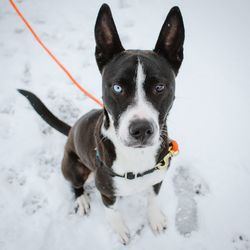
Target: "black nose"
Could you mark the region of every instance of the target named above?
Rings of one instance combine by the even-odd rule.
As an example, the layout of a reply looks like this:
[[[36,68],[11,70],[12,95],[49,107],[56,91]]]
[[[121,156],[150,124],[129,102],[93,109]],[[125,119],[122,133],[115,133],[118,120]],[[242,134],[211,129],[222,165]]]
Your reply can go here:
[[[153,135],[154,131],[153,125],[149,122],[146,120],[136,120],[132,122],[129,127],[129,132],[131,136],[137,140],[140,140],[141,142],[145,142]]]

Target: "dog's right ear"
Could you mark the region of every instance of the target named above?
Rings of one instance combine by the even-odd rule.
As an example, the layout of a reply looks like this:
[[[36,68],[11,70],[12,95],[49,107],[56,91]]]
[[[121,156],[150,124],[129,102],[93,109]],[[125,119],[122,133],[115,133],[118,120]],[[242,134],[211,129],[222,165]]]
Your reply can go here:
[[[124,51],[124,49],[121,43],[112,15],[111,11],[108,5],[107,4],[103,4],[100,9],[98,15],[95,27],[95,31],[96,49],[95,53],[97,64],[99,68],[100,72],[102,72],[103,68],[113,57],[115,55],[123,51]]]

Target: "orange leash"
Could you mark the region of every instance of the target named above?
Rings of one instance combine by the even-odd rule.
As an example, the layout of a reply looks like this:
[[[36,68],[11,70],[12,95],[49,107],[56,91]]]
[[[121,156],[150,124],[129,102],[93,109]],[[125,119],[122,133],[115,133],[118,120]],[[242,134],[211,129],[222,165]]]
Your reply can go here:
[[[37,34],[35,32],[29,23],[25,18],[13,1],[14,0],[9,0],[10,3],[18,15],[22,20],[26,26],[32,34],[37,41],[48,54],[56,63],[64,72],[69,78],[76,87],[84,94],[95,102],[102,107],[103,107],[103,103],[90,93],[82,87],[70,73],[65,67],[55,56],[45,45],[41,40]]]

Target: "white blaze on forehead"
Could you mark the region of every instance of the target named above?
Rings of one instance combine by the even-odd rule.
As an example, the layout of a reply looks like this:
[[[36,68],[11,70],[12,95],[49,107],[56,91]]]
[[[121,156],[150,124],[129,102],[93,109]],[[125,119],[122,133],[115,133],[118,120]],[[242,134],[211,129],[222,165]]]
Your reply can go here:
[[[118,135],[122,141],[127,142],[130,140],[129,130],[129,126],[133,120],[140,119],[144,119],[150,121],[154,127],[154,130],[158,132],[155,133],[155,141],[159,137],[159,129],[158,120],[159,112],[155,109],[150,101],[150,98],[147,100],[144,86],[145,84],[146,75],[141,61],[138,57],[138,63],[135,77],[136,81],[134,101],[128,107],[121,115],[119,122]]]
[[[145,94],[143,86],[146,78],[146,76],[144,72],[143,67],[141,63],[139,57],[138,60],[137,74],[136,79],[136,93],[137,103],[142,102],[145,97]]]

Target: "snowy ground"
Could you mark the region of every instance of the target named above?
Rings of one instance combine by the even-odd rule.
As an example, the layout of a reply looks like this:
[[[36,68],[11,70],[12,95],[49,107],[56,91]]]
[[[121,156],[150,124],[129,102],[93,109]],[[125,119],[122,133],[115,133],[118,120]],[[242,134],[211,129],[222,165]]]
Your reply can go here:
[[[186,28],[185,59],[177,80],[177,97],[168,122],[170,135],[180,143],[181,154],[174,160],[168,173],[160,194],[162,207],[168,218],[168,229],[164,235],[154,236],[149,227],[145,214],[145,201],[143,197],[131,197],[120,202],[133,237],[131,243],[125,247],[121,245],[105,221],[103,208],[98,194],[95,189],[91,189],[92,210],[89,217],[83,218],[73,213],[73,201],[69,186],[62,176],[60,169],[60,163],[66,138],[46,125],[32,109],[26,100],[16,92],[16,88],[24,88],[37,94],[56,115],[71,124],[79,117],[96,105],[81,94],[70,82],[38,45],[11,8],[7,0],[2,0],[0,4],[0,69],[1,73],[0,94],[0,250],[31,249],[68,249],[105,249],[122,249],[145,250],[158,249],[181,250],[250,250],[250,167],[249,163],[250,121],[250,85],[249,78],[250,62],[250,30],[249,1],[196,1],[132,0],[106,1],[110,4],[123,43],[126,48],[137,48],[146,49],[153,48],[162,24],[169,9],[174,5],[179,5],[182,11]],[[99,97],[101,96],[101,79],[95,63],[93,27],[101,1],[66,0],[17,0],[16,2],[45,42],[81,83],[90,91]]]

